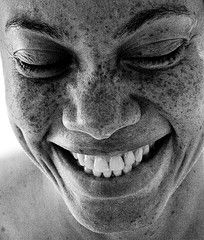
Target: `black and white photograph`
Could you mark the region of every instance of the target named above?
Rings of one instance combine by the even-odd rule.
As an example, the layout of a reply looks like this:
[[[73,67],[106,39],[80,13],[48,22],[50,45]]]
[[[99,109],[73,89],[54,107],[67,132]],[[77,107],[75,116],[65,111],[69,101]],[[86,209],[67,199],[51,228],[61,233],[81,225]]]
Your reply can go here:
[[[204,0],[4,0],[0,0],[0,201],[0,240],[204,240]]]

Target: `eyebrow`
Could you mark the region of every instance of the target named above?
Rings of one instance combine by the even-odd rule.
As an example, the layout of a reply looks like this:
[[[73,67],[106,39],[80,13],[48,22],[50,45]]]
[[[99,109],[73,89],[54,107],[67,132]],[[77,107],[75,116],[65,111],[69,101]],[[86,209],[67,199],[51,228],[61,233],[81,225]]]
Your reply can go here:
[[[190,13],[186,6],[182,5],[171,5],[165,4],[167,5],[161,5],[157,8],[148,10],[144,10],[140,12],[135,15],[126,23],[117,29],[113,36],[114,39],[120,37],[126,33],[130,34],[135,31],[142,25],[146,22],[153,19],[157,17],[161,17],[166,14],[172,13],[179,14],[185,14],[190,15]],[[63,37],[62,31],[59,27],[55,26],[51,26],[51,25],[39,19],[33,19],[25,13],[20,13],[22,14],[17,14],[7,21],[5,28],[5,32],[9,31],[11,27],[19,27],[23,29],[27,29],[36,32],[50,36],[52,38],[56,38],[61,40]]]
[[[12,27],[19,27],[23,29],[27,29],[32,31],[47,35],[53,38],[62,39],[62,31],[58,30],[61,28],[55,26],[51,26],[51,25],[41,20],[37,19],[31,19],[28,15],[24,14],[17,14],[7,21],[7,22],[5,26],[5,32],[9,31]]]
[[[163,4],[157,8],[148,10],[144,10],[140,12],[135,15],[126,23],[119,27],[114,35],[114,38],[117,38],[122,36],[123,35],[128,33],[129,34],[133,33],[135,31],[146,22],[154,19],[157,18],[163,17],[164,15],[171,14],[181,15],[182,14],[190,15],[191,14],[185,5],[171,5],[167,4],[163,5]]]

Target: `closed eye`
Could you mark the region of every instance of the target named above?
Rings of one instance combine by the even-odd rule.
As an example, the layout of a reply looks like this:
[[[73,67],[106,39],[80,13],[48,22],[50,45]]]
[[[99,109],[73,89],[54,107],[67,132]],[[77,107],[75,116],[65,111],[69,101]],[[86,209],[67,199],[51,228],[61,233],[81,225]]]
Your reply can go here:
[[[46,78],[55,77],[60,75],[69,70],[74,61],[72,57],[73,56],[68,56],[65,58],[58,59],[58,61],[52,63],[40,64],[31,64],[21,60],[20,58],[16,57],[14,57],[16,64],[16,68],[19,73],[28,78]]]
[[[131,54],[130,53],[128,57],[123,57],[120,62],[120,63],[124,68],[139,69],[155,70],[158,69],[165,69],[174,66],[180,62],[184,55],[185,50],[188,46],[188,42],[187,41],[183,41],[176,49],[174,49],[166,54],[161,54],[158,56],[140,56]],[[163,48],[162,50],[161,48],[161,52],[164,52]]]

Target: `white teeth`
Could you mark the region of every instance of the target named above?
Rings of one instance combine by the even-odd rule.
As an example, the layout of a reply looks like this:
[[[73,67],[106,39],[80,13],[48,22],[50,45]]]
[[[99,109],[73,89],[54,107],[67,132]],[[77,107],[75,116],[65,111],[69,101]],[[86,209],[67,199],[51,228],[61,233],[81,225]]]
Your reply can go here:
[[[84,162],[85,167],[90,168],[88,169],[93,169],[94,167],[94,156],[85,155]]]
[[[142,147],[133,152],[134,151],[130,151],[120,156],[121,155],[111,157],[105,156],[100,156],[86,155],[73,153],[74,158],[78,159],[78,163],[82,166],[84,167],[84,171],[89,174],[93,174],[94,176],[99,177],[103,174],[104,178],[110,178],[112,174],[112,171],[115,176],[120,176],[124,171],[124,175],[125,174],[131,171],[133,167],[137,166],[142,160],[143,156],[148,154],[150,150],[150,145],[146,145]]]
[[[109,171],[103,172],[104,177],[108,178],[111,177],[112,171],[110,169]]]
[[[105,157],[100,156],[96,156],[94,162],[94,169],[99,172],[105,172],[110,170],[108,164],[108,162],[107,162]]]
[[[132,169],[132,165],[126,165],[123,170],[124,173],[127,173],[131,171]]]
[[[93,170],[93,175],[97,177],[100,177],[102,173],[103,172],[96,171],[94,168]]]
[[[84,166],[84,159],[85,155],[81,154],[77,154],[77,157],[80,165],[83,166]]]
[[[135,157],[133,152],[131,151],[130,151],[126,153],[125,152],[124,157],[125,165],[132,165],[135,161]]]
[[[143,155],[144,155],[148,154],[150,149],[149,145],[147,145],[143,147]]]
[[[138,165],[142,160],[143,154],[143,150],[144,149],[140,148],[136,150],[134,156],[135,154],[135,164]]]
[[[84,167],[84,171],[87,173],[91,173],[92,171],[92,170],[86,167]]]
[[[111,158],[109,163],[110,169],[110,170],[117,171],[123,170],[124,166],[125,166],[123,160],[121,156],[114,156],[112,157]]]
[[[74,158],[77,159],[78,159],[77,156],[77,154],[75,153],[73,153]]]
[[[119,171],[113,171],[114,175],[116,176],[120,176],[122,174],[122,170],[117,170]]]

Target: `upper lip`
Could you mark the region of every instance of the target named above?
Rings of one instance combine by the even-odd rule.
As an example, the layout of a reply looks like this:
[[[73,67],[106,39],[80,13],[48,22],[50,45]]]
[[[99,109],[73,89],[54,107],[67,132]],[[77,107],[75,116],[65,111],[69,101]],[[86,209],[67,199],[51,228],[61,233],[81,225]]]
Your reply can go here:
[[[138,142],[133,146],[128,146],[128,145],[124,147],[121,146],[117,146],[117,142],[115,145],[111,144],[109,145],[108,141],[103,144],[89,145],[87,148],[87,144],[84,143],[84,147],[80,147],[78,144],[71,145],[68,147],[64,144],[60,142],[52,142],[56,148],[58,146],[70,152],[87,155],[96,155],[94,156],[101,155],[108,155],[113,156],[117,154],[121,154],[127,152],[135,150],[146,145],[151,145],[158,140],[168,135],[170,135],[170,133],[166,133],[168,134],[163,134],[162,136],[158,136],[153,139],[145,141]]]

